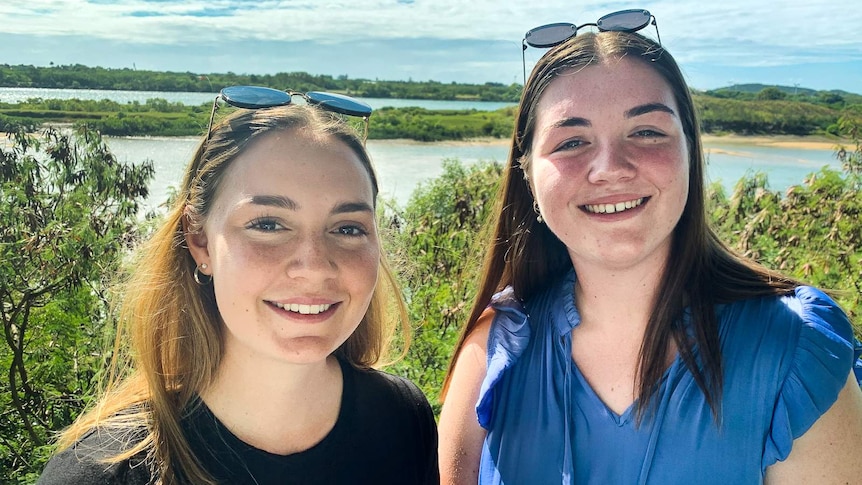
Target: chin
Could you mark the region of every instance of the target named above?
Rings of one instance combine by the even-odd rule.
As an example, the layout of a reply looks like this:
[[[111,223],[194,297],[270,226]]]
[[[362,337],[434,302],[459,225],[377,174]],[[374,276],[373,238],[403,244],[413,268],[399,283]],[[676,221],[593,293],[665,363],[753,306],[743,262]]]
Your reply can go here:
[[[346,340],[334,340],[330,338],[314,337],[298,337],[279,342],[277,346],[277,351],[280,360],[295,364],[312,364],[324,361],[336,351]]]

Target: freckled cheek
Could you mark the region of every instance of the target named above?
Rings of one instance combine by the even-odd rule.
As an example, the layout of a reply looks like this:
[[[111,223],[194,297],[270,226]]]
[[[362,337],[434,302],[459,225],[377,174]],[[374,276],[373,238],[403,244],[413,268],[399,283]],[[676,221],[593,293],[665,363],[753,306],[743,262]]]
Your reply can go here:
[[[378,249],[374,248],[369,248],[362,251],[352,251],[339,257],[337,263],[341,268],[349,271],[353,271],[368,284],[372,286],[376,284],[378,270],[380,259],[380,253]]]

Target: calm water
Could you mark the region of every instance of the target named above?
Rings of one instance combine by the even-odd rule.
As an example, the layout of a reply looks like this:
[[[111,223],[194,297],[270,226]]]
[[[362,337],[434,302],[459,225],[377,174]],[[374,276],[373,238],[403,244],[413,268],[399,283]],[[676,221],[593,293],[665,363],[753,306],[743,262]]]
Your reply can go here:
[[[466,165],[492,160],[506,162],[508,151],[505,143],[479,143],[457,142],[423,143],[408,141],[387,141],[369,140],[368,146],[378,174],[382,195],[404,205],[418,185],[442,174],[442,160],[455,157]],[[840,170],[840,166],[831,150],[814,150],[775,148],[743,144],[711,143],[705,145],[708,152],[708,180],[714,182],[720,182],[729,192],[741,177],[748,172],[761,171],[767,173],[771,190],[783,190],[791,185],[800,184],[807,175],[827,165]],[[151,186],[150,206],[156,206],[166,199],[170,187],[180,183],[185,165],[193,153],[197,140],[190,138],[107,138],[108,145],[120,160],[137,163],[145,159],[152,160],[157,171]]]
[[[215,96],[215,93],[186,92],[126,91],[77,89],[17,88],[0,87],[0,102],[7,103],[18,103],[31,98],[54,99],[110,100],[125,104],[135,101],[143,104],[149,99],[160,98],[172,103],[178,102],[187,105],[195,106],[203,104],[211,104]],[[475,101],[453,101],[365,98],[358,98],[368,103],[372,108],[377,109],[384,107],[403,107],[414,106],[438,110],[449,109],[453,110],[474,109],[482,111],[491,111],[515,104],[510,103]]]

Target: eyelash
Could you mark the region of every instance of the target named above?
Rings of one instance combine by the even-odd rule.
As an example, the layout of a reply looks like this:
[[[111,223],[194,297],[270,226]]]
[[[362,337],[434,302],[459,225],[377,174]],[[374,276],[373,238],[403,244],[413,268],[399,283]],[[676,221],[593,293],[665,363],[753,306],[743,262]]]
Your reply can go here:
[[[365,236],[369,233],[361,227],[357,225],[345,225],[337,228],[334,232],[349,237],[361,237]]]
[[[586,143],[582,140],[578,139],[573,139],[563,142],[565,143],[560,144],[556,151],[566,150],[570,150],[579,148]]]
[[[653,138],[664,137],[664,134],[654,130],[650,129],[643,129],[645,130],[640,130],[634,133],[634,137],[645,138]]]
[[[250,229],[262,232],[273,232],[283,227],[273,218],[269,217],[262,217],[252,220],[247,227]],[[272,226],[276,226],[271,228],[264,228],[263,225]]]

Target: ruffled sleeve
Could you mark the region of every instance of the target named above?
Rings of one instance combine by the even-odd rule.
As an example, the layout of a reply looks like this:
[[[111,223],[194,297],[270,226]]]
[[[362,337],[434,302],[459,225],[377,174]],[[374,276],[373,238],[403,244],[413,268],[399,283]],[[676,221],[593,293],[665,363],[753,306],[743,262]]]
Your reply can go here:
[[[492,419],[494,404],[493,400],[495,387],[505,373],[518,359],[523,353],[529,342],[531,333],[526,311],[521,303],[514,296],[514,292],[510,286],[493,296],[490,307],[495,310],[496,314],[490,329],[487,348],[487,371],[486,376],[482,383],[476,408],[479,423],[483,428],[488,429]]]
[[[796,289],[795,294],[783,298],[785,304],[799,315],[801,328],[797,345],[793,353],[791,364],[776,401],[769,435],[764,450],[762,466],[764,470],[777,461],[786,459],[791,451],[793,440],[804,434],[822,414],[832,406],[841,390],[846,384],[849,373],[854,364],[854,339],[851,325],[848,318],[832,299],[818,289],[803,286]]]

